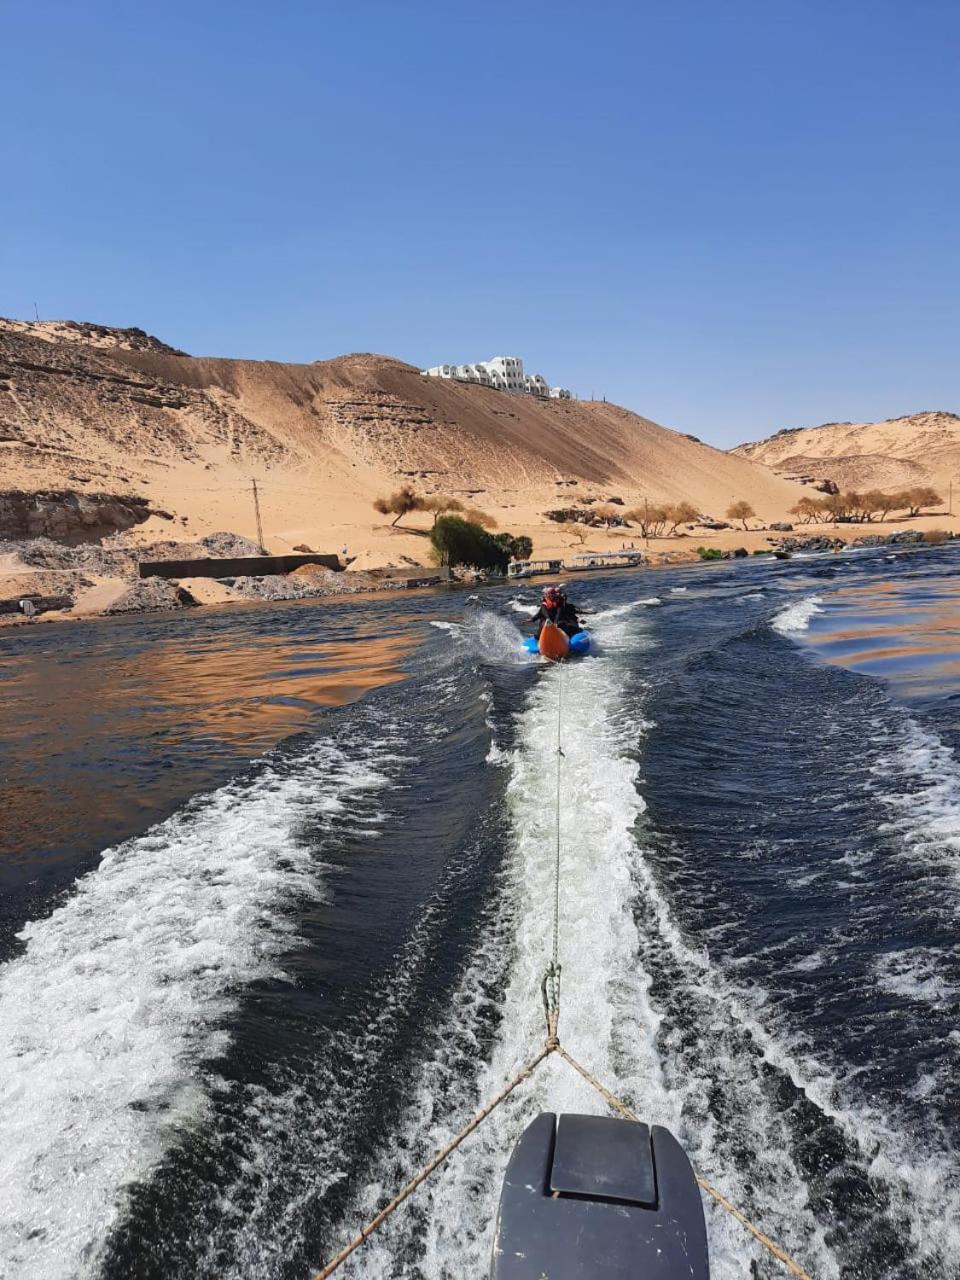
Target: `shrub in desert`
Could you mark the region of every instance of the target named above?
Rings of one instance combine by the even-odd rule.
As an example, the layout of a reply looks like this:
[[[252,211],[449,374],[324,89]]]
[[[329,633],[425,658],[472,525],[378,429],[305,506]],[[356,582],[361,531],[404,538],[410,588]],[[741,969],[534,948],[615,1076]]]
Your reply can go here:
[[[576,521],[567,520],[562,523],[561,527],[568,532],[582,545],[583,545],[589,532],[589,527]]]
[[[666,515],[670,534],[674,535],[681,524],[695,523],[699,517],[699,512],[688,502],[682,501],[666,508]]]
[[[862,522],[864,518],[863,503],[863,496],[858,491],[845,491],[840,496],[844,505],[843,512],[845,519],[854,522]]]
[[[391,526],[396,526],[404,515],[423,508],[424,501],[410,485],[404,485],[399,489],[387,497],[378,497],[373,504],[375,510],[384,515],[395,514],[395,519],[391,522]]]
[[[747,530],[747,520],[756,516],[756,512],[748,502],[744,500],[737,500],[731,504],[725,513],[728,520],[738,520],[742,522],[744,530]]]
[[[624,519],[629,523],[637,524],[644,539],[661,537],[668,522],[667,508],[647,502],[641,507],[633,508],[624,513]]]
[[[847,514],[849,519],[860,522],[871,522],[878,513],[882,519],[890,509],[893,503],[891,496],[885,494],[878,490],[869,490],[863,493],[856,491],[851,491],[842,495],[846,504]]]
[[[468,522],[489,530],[496,528],[498,523],[495,517],[476,507],[469,507],[467,508],[461,508],[464,519]]]
[[[434,525],[441,514],[460,513],[465,509],[461,501],[454,497],[435,495],[424,499],[421,505],[421,509],[432,512],[434,516]]]
[[[821,509],[828,518],[835,521],[846,516],[848,511],[846,495],[839,494],[827,494],[820,502]]]
[[[907,508],[910,516],[918,516],[922,508],[938,506],[944,501],[934,488],[927,486],[916,486],[906,490],[900,495],[902,504]]]
[[[868,520],[876,513],[880,521],[885,521],[890,511],[898,505],[897,500],[898,494],[887,494],[879,490],[869,490],[863,496],[864,503],[869,511]]]
[[[940,545],[950,540],[952,535],[948,531],[937,528],[924,531],[923,538],[926,544],[935,546]]]
[[[810,524],[817,520],[825,511],[823,502],[809,497],[803,497],[794,506],[790,508],[788,514],[797,518],[801,524]]]
[[[504,574],[510,559],[510,552],[499,538],[495,537],[480,525],[456,515],[443,515],[438,517],[430,533],[430,539],[435,557],[440,564],[455,567],[461,565],[481,569],[494,569]]]
[[[592,513],[595,523],[600,523],[609,527],[616,525],[622,525],[624,520],[623,514],[617,510],[613,506],[604,504],[596,507]]]

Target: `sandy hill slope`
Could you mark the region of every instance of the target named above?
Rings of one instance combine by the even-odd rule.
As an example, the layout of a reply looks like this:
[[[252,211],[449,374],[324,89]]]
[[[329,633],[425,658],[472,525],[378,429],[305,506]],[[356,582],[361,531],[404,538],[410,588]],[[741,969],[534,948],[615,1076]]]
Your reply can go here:
[[[818,427],[783,430],[761,441],[739,445],[731,453],[767,465],[783,476],[807,476],[833,480],[842,488],[876,488],[887,490],[919,483],[931,483],[944,489],[960,475],[960,416],[939,410],[873,423],[829,423]]]
[[[549,401],[421,377],[416,368],[385,356],[354,354],[306,365],[185,356],[139,330],[69,323],[0,321],[0,488],[138,495],[198,536],[219,528],[254,534],[251,479],[259,481],[266,545],[277,551],[305,542],[316,548],[348,541],[359,550],[380,542],[398,549],[404,533],[390,530],[370,506],[374,497],[409,479],[424,493],[467,495],[515,532],[543,526],[542,511],[586,497],[660,501],[683,499],[717,517],[734,498],[747,498],[766,519],[780,517],[804,490],[748,458],[722,452],[609,403]]]

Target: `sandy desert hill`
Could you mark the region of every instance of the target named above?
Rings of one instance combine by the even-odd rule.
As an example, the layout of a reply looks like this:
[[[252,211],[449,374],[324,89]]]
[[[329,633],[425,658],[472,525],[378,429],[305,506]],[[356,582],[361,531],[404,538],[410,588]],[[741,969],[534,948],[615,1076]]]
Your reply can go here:
[[[841,489],[878,489],[889,491],[911,485],[930,483],[946,492],[948,485],[960,479],[960,415],[942,411],[930,411],[874,423],[828,423],[816,427],[784,430],[760,441],[738,445],[731,453],[766,464],[783,477],[807,476],[835,481]]]
[[[65,322],[0,321],[0,488],[144,497],[159,515],[144,523],[143,536],[169,535],[171,518],[193,537],[225,528],[251,536],[255,531],[250,480],[259,481],[266,545],[279,552],[300,543],[331,550],[344,543],[371,556],[387,551],[422,552],[423,546],[373,513],[372,499],[408,479],[425,494],[440,492],[469,497],[514,532],[530,532],[536,544],[556,533],[543,519],[544,510],[586,498],[691,502],[702,512],[720,517],[732,499],[747,498],[763,518],[779,518],[804,490],[750,458],[720,451],[610,403],[546,400],[422,377],[416,368],[385,356],[354,354],[305,365],[188,356],[138,330]]]

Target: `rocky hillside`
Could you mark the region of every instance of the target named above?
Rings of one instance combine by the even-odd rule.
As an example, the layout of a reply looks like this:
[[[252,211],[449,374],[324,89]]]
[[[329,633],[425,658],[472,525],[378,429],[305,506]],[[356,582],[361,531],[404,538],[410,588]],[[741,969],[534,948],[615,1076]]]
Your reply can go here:
[[[808,477],[832,480],[842,489],[878,488],[886,491],[926,482],[943,489],[960,474],[960,415],[942,411],[932,411],[874,423],[829,423],[810,428],[785,429],[761,441],[742,444],[732,451],[735,455],[765,464],[784,477]]]
[[[746,498],[768,519],[783,514],[800,490],[751,460],[719,451],[609,403],[541,400],[421,377],[417,369],[389,357],[360,354],[305,365],[189,357],[139,330],[73,323],[0,321],[0,489],[136,497],[181,522],[194,537],[223,527],[253,535],[251,478],[260,482],[266,541],[280,551],[293,542],[373,526],[372,497],[409,479],[422,490],[467,495],[521,525],[535,523],[556,498],[622,496],[626,501],[683,499],[716,516],[735,498]]]
[[[87,322],[65,321],[43,321],[31,322],[0,318],[0,332],[26,335],[53,343],[75,343],[107,350],[124,350],[157,351],[175,355],[185,355],[138,328],[117,328]]]

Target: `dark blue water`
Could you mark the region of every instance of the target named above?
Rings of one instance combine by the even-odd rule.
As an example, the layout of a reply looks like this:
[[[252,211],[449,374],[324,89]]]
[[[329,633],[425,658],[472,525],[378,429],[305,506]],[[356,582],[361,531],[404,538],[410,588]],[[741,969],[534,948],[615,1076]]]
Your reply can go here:
[[[520,659],[514,626],[533,593],[517,589],[289,606],[16,632],[2,640],[3,943],[0,1061],[5,1139],[0,1145],[0,1275],[304,1277],[535,1047],[541,1037],[538,983],[548,942],[557,696],[564,680],[563,897],[564,1039],[639,1111],[675,1128],[699,1168],[816,1275],[885,1280],[960,1276],[960,947],[960,766],[957,761],[956,555],[942,550],[597,577],[575,584],[596,636],[596,655],[560,673]],[[599,1101],[551,1064],[351,1266],[353,1276],[482,1276],[502,1164],[521,1125],[540,1107],[600,1110]],[[782,1275],[738,1227],[708,1212],[715,1276]]]

